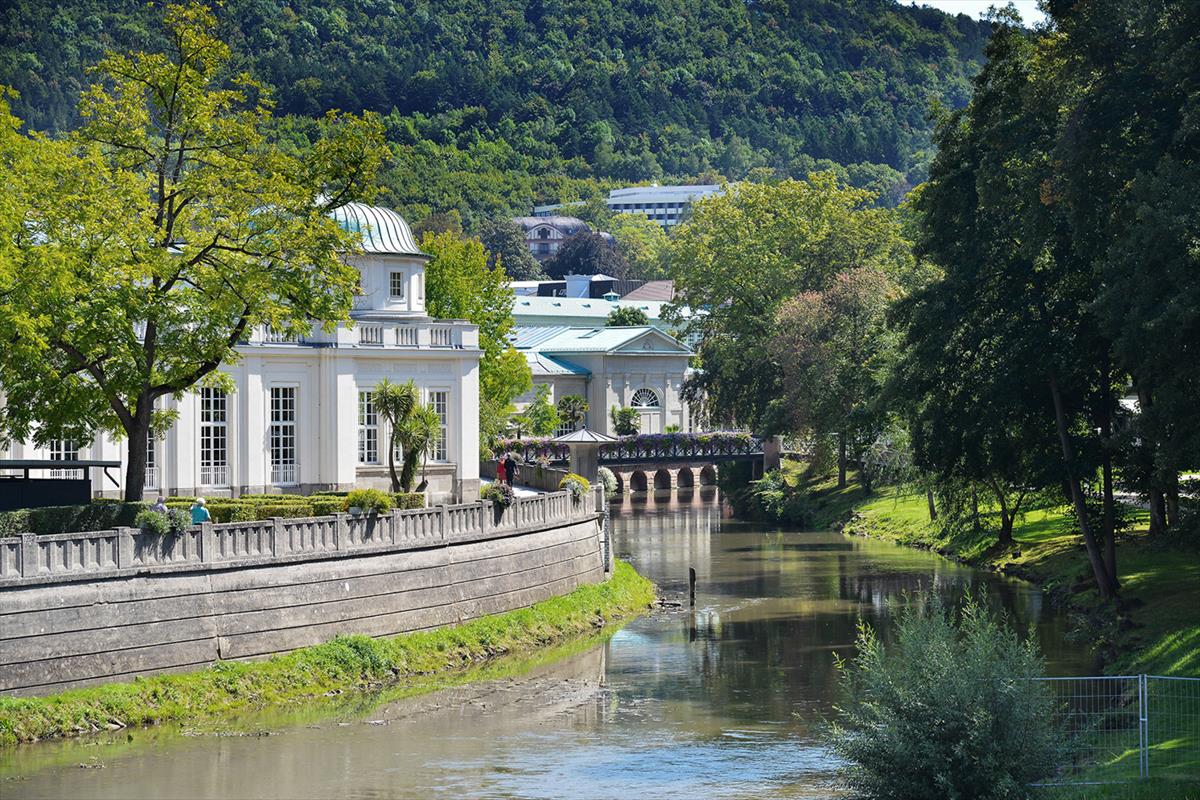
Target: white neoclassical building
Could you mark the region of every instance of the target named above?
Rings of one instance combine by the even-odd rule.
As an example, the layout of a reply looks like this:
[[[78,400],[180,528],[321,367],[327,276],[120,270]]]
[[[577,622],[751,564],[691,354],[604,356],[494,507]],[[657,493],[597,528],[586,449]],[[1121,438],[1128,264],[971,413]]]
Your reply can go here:
[[[356,300],[351,322],[328,334],[318,328],[298,340],[259,328],[238,349],[239,359],[223,367],[237,388],[231,392],[199,388],[178,401],[179,420],[167,434],[152,443],[145,494],[232,496],[248,493],[344,490],[358,486],[388,487],[386,443],[389,435],[375,411],[371,391],[380,379],[416,382],[424,402],[435,408],[442,418],[443,435],[427,468],[429,501],[477,499],[479,487],[479,449],[478,328],[469,322],[431,319],[425,313],[425,264],[429,257],[420,251],[407,223],[391,209],[352,203],[332,213],[342,227],[362,234],[363,253],[348,260],[360,270],[362,294]],[[60,440],[43,449],[16,442],[2,456],[13,459],[70,458],[125,461],[125,442],[103,438],[86,445]],[[112,496],[120,494],[124,471],[94,469],[91,478],[94,491]]]
[[[688,432],[693,429],[691,414],[681,392],[692,353],[685,345],[653,326],[613,327],[578,327],[562,326],[520,326],[515,331],[514,346],[524,354],[531,367],[534,389],[516,400],[517,408],[523,410],[533,398],[538,384],[550,385],[550,400],[554,402],[566,395],[584,396],[589,408],[584,423],[589,429],[609,435],[616,435],[609,415],[612,407],[636,409],[640,433],[662,433],[671,425]],[[563,427],[558,433],[569,433],[569,428]]]

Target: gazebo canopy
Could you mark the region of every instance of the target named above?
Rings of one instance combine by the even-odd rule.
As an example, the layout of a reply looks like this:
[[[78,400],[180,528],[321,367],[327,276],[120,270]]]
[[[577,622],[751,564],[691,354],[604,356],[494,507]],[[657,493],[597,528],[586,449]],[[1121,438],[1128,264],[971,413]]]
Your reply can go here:
[[[618,441],[619,440],[601,433],[596,432],[583,428],[564,435],[553,438],[551,441],[555,443],[570,444],[600,444]]]

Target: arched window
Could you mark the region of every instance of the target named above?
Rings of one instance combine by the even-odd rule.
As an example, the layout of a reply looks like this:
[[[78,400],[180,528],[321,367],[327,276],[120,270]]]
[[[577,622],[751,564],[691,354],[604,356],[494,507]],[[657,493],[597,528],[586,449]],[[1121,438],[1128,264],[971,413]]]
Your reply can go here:
[[[538,238],[542,239],[546,239],[550,238],[550,232],[549,228],[543,227],[538,230]]]
[[[631,399],[631,407],[636,408],[660,408],[659,396],[652,390],[647,388],[642,388],[635,391]]]

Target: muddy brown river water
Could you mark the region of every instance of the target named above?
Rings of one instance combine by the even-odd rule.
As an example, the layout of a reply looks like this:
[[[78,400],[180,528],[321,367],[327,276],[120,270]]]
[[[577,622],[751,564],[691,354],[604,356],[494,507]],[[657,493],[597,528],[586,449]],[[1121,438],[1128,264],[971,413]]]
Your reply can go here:
[[[21,798],[638,798],[830,798],[833,762],[817,735],[837,692],[834,653],[849,655],[859,617],[887,632],[892,602],[903,595],[935,592],[952,600],[980,586],[1041,638],[1051,675],[1088,674],[1094,663],[1089,649],[1069,637],[1067,621],[1033,586],[969,569],[928,553],[830,532],[783,532],[726,520],[711,495],[688,498],[626,498],[612,508],[617,552],[686,606],[688,567],[697,569],[696,608],[650,613],[604,639],[566,649],[564,656],[503,677],[396,701],[284,719],[258,718],[200,734],[177,729],[122,732],[84,741],[33,745],[0,752],[0,798]]]

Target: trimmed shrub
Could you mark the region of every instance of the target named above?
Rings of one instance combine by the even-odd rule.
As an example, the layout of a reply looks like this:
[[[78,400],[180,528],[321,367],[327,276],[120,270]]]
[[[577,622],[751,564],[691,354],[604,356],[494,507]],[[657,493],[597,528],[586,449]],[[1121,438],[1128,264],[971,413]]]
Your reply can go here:
[[[312,509],[313,516],[324,516],[333,514],[344,511],[344,498],[339,497],[312,496],[309,498]]]
[[[135,525],[144,531],[162,536],[181,531],[191,523],[186,511],[181,509],[168,507],[168,511],[164,513],[148,509],[139,512],[135,520]]]
[[[404,493],[406,492],[399,492],[393,494],[394,507],[401,510],[410,509],[419,509],[425,507],[425,498],[424,494],[416,492]]]
[[[1043,675],[1044,665],[1034,640],[1020,638],[1002,617],[991,612],[984,601],[969,600],[958,613],[945,609],[935,594],[932,602],[901,609],[893,644],[886,645],[869,626],[861,625],[853,662],[838,661],[843,696],[827,734],[834,753],[846,763],[840,776],[855,797],[909,800],[944,797],[1004,800],[1027,797],[1029,785],[1047,777],[1062,760],[1065,733],[1054,721],[1055,698],[1047,686],[1032,679]]]
[[[17,535],[22,533],[49,534],[106,530],[121,526],[135,526],[137,514],[149,507],[147,503],[110,500],[79,505],[57,506],[18,510],[0,513],[0,535]]]
[[[392,509],[392,496],[387,492],[377,489],[357,489],[348,493],[344,500],[344,507],[347,511],[354,507],[358,507],[365,513],[386,513]]]
[[[584,477],[575,473],[569,473],[562,478],[558,484],[558,488],[569,492],[573,500],[577,502],[581,500],[590,489],[590,482]]]
[[[251,504],[231,499],[218,499],[205,503],[213,522],[223,523],[232,522],[244,522],[253,521],[258,518],[255,507]]]
[[[313,503],[307,501],[303,503],[292,502],[279,504],[261,503],[254,509],[259,519],[269,519],[273,517],[288,518],[310,517],[315,515]]]
[[[514,493],[512,488],[506,484],[494,482],[485,486],[481,491],[481,499],[488,500],[493,502],[502,509],[508,507],[512,504],[514,497]]]
[[[604,488],[605,496],[610,497],[617,491],[617,480],[615,474],[607,467],[601,466],[598,470],[598,478]]]

